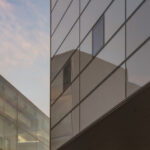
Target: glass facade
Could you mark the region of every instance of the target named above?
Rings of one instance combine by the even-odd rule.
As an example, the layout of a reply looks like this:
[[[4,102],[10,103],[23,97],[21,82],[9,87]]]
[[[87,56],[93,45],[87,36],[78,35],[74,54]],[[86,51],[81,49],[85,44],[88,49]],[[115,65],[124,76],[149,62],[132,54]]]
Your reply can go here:
[[[1,76],[0,77],[0,150],[49,150],[49,117],[47,116],[42,112],[24,96],[16,89],[6,80]]]
[[[51,149],[56,150],[83,130],[115,107],[129,96],[145,85],[149,83],[150,79],[150,58],[150,20],[149,16],[150,12],[150,0],[72,0],[63,2],[58,0],[55,7],[52,7],[51,12]],[[52,4],[55,0],[51,0]]]

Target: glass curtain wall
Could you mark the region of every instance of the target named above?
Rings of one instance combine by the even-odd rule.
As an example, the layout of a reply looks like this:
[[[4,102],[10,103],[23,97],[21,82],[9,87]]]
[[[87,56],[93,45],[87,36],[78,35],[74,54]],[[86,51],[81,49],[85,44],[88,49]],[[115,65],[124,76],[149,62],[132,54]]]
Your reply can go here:
[[[51,89],[51,146],[52,150],[56,150],[95,121],[107,113],[132,94],[145,85],[149,83],[150,79],[150,70],[149,66],[150,62],[149,55],[150,57],[150,21],[149,17],[150,9],[150,1],[142,0],[79,0],[65,1],[67,0],[57,0],[51,9]]]
[[[1,150],[18,150],[16,149],[25,150],[29,149],[40,150],[48,150],[49,148],[49,117],[46,115],[23,95],[17,90],[6,80],[1,76],[0,77],[0,146]],[[43,146],[44,148],[41,147]]]

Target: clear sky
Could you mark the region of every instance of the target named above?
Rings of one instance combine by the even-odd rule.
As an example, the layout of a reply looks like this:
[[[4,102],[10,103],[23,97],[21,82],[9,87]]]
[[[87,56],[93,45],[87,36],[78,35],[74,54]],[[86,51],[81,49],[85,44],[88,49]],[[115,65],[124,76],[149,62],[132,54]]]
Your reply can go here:
[[[28,98],[44,112],[49,115],[49,0],[0,0],[0,74],[8,80],[12,84],[22,93]]]

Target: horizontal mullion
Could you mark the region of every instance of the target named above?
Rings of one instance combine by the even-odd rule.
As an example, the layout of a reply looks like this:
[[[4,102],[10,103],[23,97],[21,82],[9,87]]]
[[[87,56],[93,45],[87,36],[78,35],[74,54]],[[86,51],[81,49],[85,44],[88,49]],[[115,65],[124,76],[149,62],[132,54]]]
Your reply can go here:
[[[94,88],[84,97],[80,100],[80,102],[73,107],[72,108],[72,109],[61,118],[51,129],[52,130],[62,121],[71,113],[74,111],[72,110],[74,110],[89,97],[92,93],[106,81],[124,64],[135,54],[139,51],[140,51],[140,50],[146,43],[150,41],[150,35],[146,40],[141,43],[129,56],[123,61],[112,71],[99,83],[94,87],[96,88]]]
[[[75,78],[74,78],[69,87],[64,90],[54,101],[51,105],[52,106],[55,104],[64,93],[74,82],[79,76],[90,64],[96,57],[102,50],[103,52],[103,50],[111,41],[117,34],[122,28],[132,17],[137,11],[144,3],[144,2],[147,0],[143,1],[143,3],[138,7],[137,8],[128,18],[118,29],[109,39],[103,46],[95,56],[93,57],[92,58],[84,67]],[[51,84],[53,83],[61,71],[62,71],[69,59],[73,58],[72,57],[80,46],[84,41],[89,34],[92,30],[90,30],[83,39],[80,43],[76,49],[67,60],[66,63],[64,63],[63,67],[62,67],[51,82]],[[105,14],[104,12],[102,15],[98,20]],[[94,25],[92,28],[93,30]]]
[[[52,10],[51,8],[51,13],[52,13],[56,6],[59,0],[56,0],[55,5],[54,3]]]
[[[71,0],[67,8],[60,19],[56,26],[51,35],[52,38],[53,36],[61,23],[63,19],[68,11],[68,10],[72,4],[74,0]]]
[[[51,59],[52,60],[53,60],[55,56],[65,41],[70,34],[72,30],[76,24],[79,20],[79,19],[82,15],[90,3],[92,1],[90,0],[88,2],[82,11],[81,14],[79,14],[78,18],[76,20],[73,24],[64,38],[57,49],[56,50]],[[52,41],[52,36],[51,39]]]
[[[76,52],[77,50],[87,37],[93,29],[98,22],[105,14],[109,8],[115,0],[112,0],[108,6],[107,7],[102,14],[98,19],[94,25],[93,25],[89,31],[81,41],[75,50]],[[56,78],[63,69],[67,61],[72,58],[72,57],[75,52],[73,52],[73,53],[67,60],[62,67],[53,78],[51,81],[52,84]],[[54,58],[54,55],[51,59],[51,62]]]

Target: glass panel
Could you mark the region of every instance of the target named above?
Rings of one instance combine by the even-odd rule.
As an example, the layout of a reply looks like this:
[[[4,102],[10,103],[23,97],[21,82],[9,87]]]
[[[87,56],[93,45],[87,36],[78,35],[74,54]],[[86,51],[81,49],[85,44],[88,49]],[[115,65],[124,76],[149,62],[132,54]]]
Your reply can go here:
[[[17,112],[16,107],[15,107],[10,104],[6,102],[4,102],[4,112],[7,117],[9,117],[9,119],[13,120],[11,121],[16,121],[17,117]],[[4,101],[6,101],[5,99]]]
[[[4,87],[3,80],[0,74],[0,97],[2,97],[4,93]]]
[[[102,14],[111,1],[112,0],[94,0],[92,1],[91,1],[89,5],[81,17],[81,41],[89,31],[99,18]]]
[[[2,98],[0,96],[0,113],[3,113],[4,111],[4,102]]]
[[[56,55],[52,60],[51,62],[52,64],[52,77],[50,78],[54,79],[53,78],[57,73],[63,66],[72,54],[75,51],[79,44],[79,22],[78,22],[70,33],[66,40],[65,41]],[[79,54],[76,53],[74,57],[78,57]],[[54,42],[56,41],[51,41]]]
[[[62,17],[64,13],[67,9],[67,8],[70,4],[71,2],[72,4],[72,0],[60,0],[56,6],[52,13],[52,32],[53,34],[54,30]]]
[[[79,118],[80,113],[79,109],[81,108],[78,107],[76,108],[72,111],[72,136],[74,136],[78,134],[80,130],[80,124],[79,126],[80,119],[79,121],[80,116]]]
[[[5,137],[4,129],[5,125],[5,121],[0,115],[0,148],[3,150],[4,148],[4,135]]]
[[[62,70],[54,81],[51,85],[51,104],[58,98],[63,91],[63,70]],[[53,67],[55,68],[54,65]]]
[[[16,122],[17,116],[17,110],[16,112],[17,104],[17,100],[18,98],[16,89],[13,88],[15,87],[12,87],[1,75],[0,77],[0,81],[1,85],[0,92],[1,101],[1,105],[3,112],[2,110],[2,114],[6,116],[11,120],[15,122]]]
[[[102,17],[95,26],[92,31],[93,41],[93,45],[92,43],[93,49],[93,56],[95,56],[101,49],[104,44],[104,17]]]
[[[127,17],[129,17],[134,11],[144,0],[127,0]]]
[[[45,146],[49,147],[49,119],[46,115],[39,112],[38,113],[38,125],[37,134],[36,132],[37,137]]]
[[[4,88],[1,78],[0,79],[0,113],[4,113],[4,101],[3,96],[4,92]]]
[[[112,4],[108,10],[105,15],[105,41],[108,41],[109,39],[117,30],[125,20],[125,0],[115,0],[113,4]]]
[[[127,94],[128,96],[135,92],[138,89],[150,81],[150,42],[149,42],[146,44],[136,53],[127,61],[127,75],[128,79],[127,86]]]
[[[37,150],[49,150],[49,146],[48,148],[45,144],[44,146],[40,141],[37,146]]]
[[[16,145],[17,141],[16,136],[17,138],[17,131],[15,126],[5,118],[0,117],[0,149],[5,150],[16,150]]]
[[[17,94],[15,89],[10,85],[9,86],[9,82],[8,84],[6,80],[4,83],[4,98],[13,105],[16,106],[17,102]]]
[[[124,67],[125,66],[121,67],[113,74],[100,86],[82,103],[81,104],[80,112],[81,116],[80,122],[81,130],[85,128],[95,121],[101,117],[111,109],[122,101],[125,97],[125,71]],[[99,81],[98,79],[97,82]]]
[[[5,128],[4,126],[5,130],[4,128],[5,136],[4,148],[5,147],[4,149],[7,150],[16,150],[16,145],[17,141],[16,136],[17,138],[17,132],[16,127],[12,124],[10,122],[6,121],[5,124]]]
[[[79,132],[79,108],[77,108],[63,120],[51,131],[52,137],[52,142],[51,140],[52,146],[52,150],[56,150],[58,148],[70,139]]]
[[[51,118],[51,124],[52,126],[56,124],[60,119],[70,111],[73,107],[74,106],[79,102],[79,79],[76,79],[75,81],[65,92],[53,105],[52,107],[51,105],[51,113],[52,111]]]
[[[52,150],[56,150],[58,148],[67,141],[71,138],[72,134],[72,127],[71,118],[71,114],[69,115],[56,127],[51,131],[51,133],[52,139],[51,137]]]
[[[37,145],[39,142],[39,141],[24,131],[20,129],[18,129],[18,149],[21,150],[37,150]]]
[[[80,69],[82,70],[93,57],[92,56],[92,30],[81,45],[80,48]]]
[[[56,51],[60,45],[61,43],[64,39],[68,33],[69,31],[72,27],[76,20],[79,16],[79,2],[78,0],[74,0],[67,13],[62,21],[60,25],[55,33],[52,38],[52,57],[53,55]]]
[[[80,6],[81,4],[80,8],[81,6],[81,12],[82,12],[84,8],[85,8],[87,4],[90,0],[80,0]]]
[[[150,28],[149,30],[150,25],[150,21],[149,17],[150,11],[150,1],[148,0],[149,1],[145,1],[145,2],[132,18],[131,18],[127,24],[127,55],[129,55],[145,40],[146,40],[147,36],[148,38],[150,34]]]
[[[47,129],[49,125],[49,118],[42,112],[31,103],[26,98],[21,95],[19,95],[18,106],[18,111],[19,109],[18,116],[18,124],[23,128],[26,130],[32,135],[39,138],[40,139],[47,144],[49,135],[48,134],[48,129]]]
[[[81,99],[85,96],[101,81],[122,62],[125,58],[125,29],[123,28],[110,42],[97,56],[81,75],[80,83],[81,87],[80,89]],[[79,55],[89,55],[84,53]]]
[[[53,8],[56,2],[56,1],[60,1],[58,0],[52,0],[52,8]]]
[[[66,68],[61,68],[63,69],[58,75],[54,81],[52,82],[51,87],[52,85],[51,98],[51,102],[52,104],[54,100],[58,98],[58,97],[66,88],[64,90],[64,69]],[[72,82],[79,73],[79,51],[76,51],[73,55],[71,59],[72,60],[68,60],[71,62],[71,80],[70,84]],[[54,64],[52,64],[52,74],[55,74],[55,72],[57,69],[60,63],[65,60],[66,62],[65,58],[69,55],[66,55],[69,53],[65,53],[65,54],[60,55],[62,56],[57,57]]]

